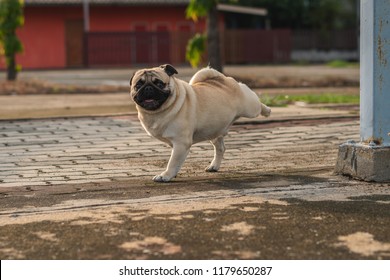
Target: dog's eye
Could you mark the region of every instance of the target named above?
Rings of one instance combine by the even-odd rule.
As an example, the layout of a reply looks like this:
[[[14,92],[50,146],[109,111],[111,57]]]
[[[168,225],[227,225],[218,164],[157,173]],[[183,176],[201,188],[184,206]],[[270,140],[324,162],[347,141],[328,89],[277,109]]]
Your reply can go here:
[[[165,84],[160,80],[155,80],[154,83],[158,88],[163,89],[165,88]]]
[[[135,89],[138,90],[144,85],[144,81],[138,81],[135,86]]]

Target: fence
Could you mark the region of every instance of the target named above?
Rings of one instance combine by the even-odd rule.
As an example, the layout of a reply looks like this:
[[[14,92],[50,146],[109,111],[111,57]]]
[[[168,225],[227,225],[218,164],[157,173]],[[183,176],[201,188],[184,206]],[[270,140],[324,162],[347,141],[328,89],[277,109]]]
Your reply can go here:
[[[227,64],[286,63],[294,59],[296,55],[305,57],[306,53],[310,52],[311,56],[317,52],[338,51],[357,51],[357,34],[355,30],[345,30],[323,33],[316,31],[293,31],[285,29],[275,30],[226,30],[220,34],[221,40],[222,60]],[[145,65],[150,64],[170,63],[178,65],[186,63],[185,58],[185,53],[187,42],[194,34],[190,32],[90,32],[84,35],[84,64],[88,67]]]
[[[238,64],[271,63],[285,63],[290,61],[291,43],[291,30],[226,30],[223,35],[223,50],[225,63],[230,64]]]
[[[187,42],[195,34],[188,32],[90,32],[85,34],[84,43],[84,64],[89,67],[110,66],[130,66],[134,65],[168,63],[179,64],[185,63],[185,54]],[[221,34],[221,46],[223,59],[227,64],[236,63],[261,63],[288,62],[290,58],[291,44],[290,30],[272,30],[268,31],[262,30],[227,30]]]
[[[338,30],[326,31],[304,30],[299,30],[293,31],[292,41],[292,45],[294,50],[312,50],[312,49],[329,51],[330,50],[356,50],[358,42],[357,30]]]
[[[170,34],[166,32],[136,32],[132,33],[122,32],[113,32],[109,33],[86,33],[84,55],[85,61],[87,66],[126,66],[136,64],[141,64],[153,62],[170,61],[169,46],[171,45],[170,40]]]
[[[327,31],[299,30],[293,32],[291,60],[298,61],[323,62],[336,59],[349,60],[359,60],[358,43],[358,35],[357,30],[343,30]]]

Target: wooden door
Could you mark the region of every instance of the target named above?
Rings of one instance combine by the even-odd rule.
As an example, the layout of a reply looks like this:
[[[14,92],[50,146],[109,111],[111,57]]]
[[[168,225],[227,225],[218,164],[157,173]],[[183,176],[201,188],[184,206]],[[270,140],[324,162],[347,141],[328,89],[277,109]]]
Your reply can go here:
[[[70,20],[66,21],[65,26],[65,39],[66,55],[66,59],[67,67],[73,68],[74,67],[83,67],[83,36],[84,32],[83,19],[80,20]]]

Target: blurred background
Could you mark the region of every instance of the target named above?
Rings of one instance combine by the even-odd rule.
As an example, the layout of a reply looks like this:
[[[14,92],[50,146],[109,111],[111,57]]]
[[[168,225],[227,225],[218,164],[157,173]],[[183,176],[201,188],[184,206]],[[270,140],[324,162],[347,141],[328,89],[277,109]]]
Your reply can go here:
[[[167,63],[178,65],[188,65],[185,54],[188,41],[197,33],[206,31],[206,17],[201,17],[196,21],[186,16],[186,10],[191,0],[24,0],[24,26],[18,29],[17,33],[25,50],[17,56],[17,61],[23,69],[53,69],[115,67],[129,67]],[[217,2],[221,58],[224,65],[235,64],[309,63],[337,60],[358,61],[358,41],[359,1],[355,0],[222,0],[205,0],[197,2]],[[5,60],[1,59],[0,66],[4,70]]]
[[[0,5],[0,103],[3,104],[0,118],[10,118],[44,116],[60,116],[107,113],[124,113],[135,110],[128,97],[130,75],[138,69],[168,63],[174,65],[179,71],[178,77],[188,81],[198,68],[209,65],[247,84],[256,91],[268,106],[288,106],[292,104],[327,103],[348,104],[354,107],[348,110],[356,112],[359,101],[359,0],[95,0],[1,0]],[[99,100],[95,97],[97,93],[101,94]]]

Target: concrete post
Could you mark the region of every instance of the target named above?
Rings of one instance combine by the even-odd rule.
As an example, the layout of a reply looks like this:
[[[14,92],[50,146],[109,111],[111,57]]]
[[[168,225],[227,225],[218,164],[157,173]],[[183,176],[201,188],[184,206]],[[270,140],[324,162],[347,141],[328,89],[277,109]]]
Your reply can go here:
[[[83,11],[84,29],[84,33],[89,32],[90,26],[90,15],[89,4],[89,0],[83,0]]]
[[[336,166],[336,173],[342,174],[369,181],[390,181],[390,0],[361,0],[360,68],[360,143],[348,142],[340,146],[339,151],[338,160]]]

